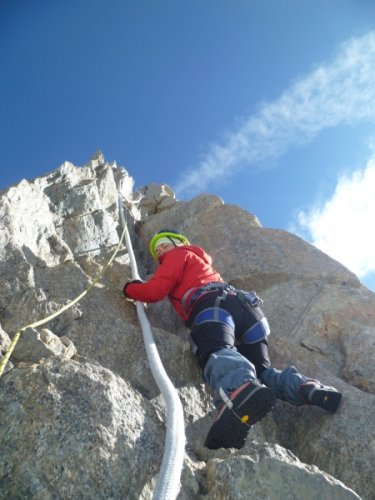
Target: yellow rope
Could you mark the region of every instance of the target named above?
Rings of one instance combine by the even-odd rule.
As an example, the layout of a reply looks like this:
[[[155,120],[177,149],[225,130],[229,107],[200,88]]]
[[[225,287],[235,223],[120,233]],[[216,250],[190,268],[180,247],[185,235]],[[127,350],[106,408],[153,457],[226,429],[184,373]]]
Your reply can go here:
[[[91,284],[79,295],[74,299],[54,313],[46,317],[31,324],[29,324],[17,330],[13,339],[3,358],[1,359],[0,364],[0,378],[4,371],[6,365],[21,335],[26,329],[30,328],[34,328],[44,324],[60,315],[63,312],[67,310],[74,305],[86,295],[91,289],[99,281],[113,261],[115,257],[119,250],[125,236],[125,227],[117,246],[113,254],[107,263]]]

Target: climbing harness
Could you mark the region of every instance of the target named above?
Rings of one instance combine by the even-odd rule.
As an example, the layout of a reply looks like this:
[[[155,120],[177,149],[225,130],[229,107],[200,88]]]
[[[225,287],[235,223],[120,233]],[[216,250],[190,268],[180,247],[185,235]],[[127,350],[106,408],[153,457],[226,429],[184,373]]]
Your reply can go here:
[[[236,340],[236,345],[243,344],[251,344],[256,343],[262,340],[267,337],[270,333],[270,329],[269,324],[267,319],[264,315],[258,319],[256,323],[245,332],[240,338],[241,339]]]
[[[235,324],[231,314],[227,311],[218,307],[214,306],[214,307],[207,308],[199,312],[196,316],[191,328],[203,324],[207,322],[215,322],[222,323],[234,329],[235,328]]]
[[[153,496],[154,500],[174,500],[178,495],[180,484],[180,479],[184,458],[185,439],[184,418],[182,405],[176,390],[166,373],[163,366],[154,341],[150,325],[141,302],[136,301],[136,307],[139,320],[142,330],[148,359],[153,376],[165,400],[167,409],[167,426],[163,459]],[[118,203],[119,207],[121,222],[124,228],[126,244],[128,251],[132,272],[132,279],[140,279],[138,272],[137,265],[123,210],[122,199],[121,195],[119,195]]]
[[[9,346],[0,362],[0,377],[1,377],[5,369],[7,363],[23,332],[30,328],[35,328],[44,324],[57,317],[62,313],[70,308],[82,299],[96,284],[103,276],[107,269],[110,267],[120,248],[124,239],[126,231],[124,229],[121,235],[118,245],[110,258],[101,271],[87,288],[73,300],[52,314],[42,319],[27,325],[17,330]]]
[[[197,300],[207,293],[224,289],[229,289],[229,288],[234,290],[234,287],[224,282],[211,282],[206,284],[201,287],[194,287],[187,290],[184,294],[181,299],[181,306],[183,311],[186,312],[194,305]]]
[[[237,296],[239,300],[243,303],[248,304],[253,307],[259,307],[263,305],[263,300],[253,291],[236,290]]]
[[[214,291],[222,291],[220,295],[216,298],[214,306],[205,309],[199,312],[194,319],[191,328],[198,326],[207,322],[217,322],[222,323],[234,329],[235,325],[232,315],[227,311],[220,307],[220,302],[225,300],[228,295],[236,295],[238,300],[250,311],[254,319],[254,324],[235,341],[235,345],[256,343],[265,338],[270,334],[270,329],[268,321],[260,307],[263,303],[262,299],[253,291],[247,291],[238,289],[234,286],[224,282],[211,282],[199,288],[192,288],[186,291],[181,300],[181,305],[184,311],[192,308],[198,300],[207,294]],[[196,352],[194,345],[193,352]]]
[[[263,300],[253,291],[237,290],[237,297],[242,304],[250,311],[254,318],[255,322],[248,330],[244,332],[240,338],[236,340],[236,345],[243,344],[251,344],[256,343],[265,338],[270,334],[270,329],[268,321],[263,312],[260,306],[263,304]]]

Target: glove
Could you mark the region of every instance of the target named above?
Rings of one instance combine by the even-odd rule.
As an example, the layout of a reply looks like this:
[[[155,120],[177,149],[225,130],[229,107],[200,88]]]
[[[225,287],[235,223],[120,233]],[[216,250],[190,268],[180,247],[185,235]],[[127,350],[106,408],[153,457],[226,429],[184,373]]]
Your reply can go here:
[[[136,279],[125,283],[123,290],[123,294],[124,292],[125,297],[127,297],[126,293],[126,289],[129,284],[138,283],[138,284],[142,284],[143,282],[142,280]]]

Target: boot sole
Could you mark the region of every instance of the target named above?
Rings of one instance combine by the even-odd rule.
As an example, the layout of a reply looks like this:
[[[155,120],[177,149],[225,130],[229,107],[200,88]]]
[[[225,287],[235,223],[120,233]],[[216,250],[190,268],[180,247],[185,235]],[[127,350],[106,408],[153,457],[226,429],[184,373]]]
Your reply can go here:
[[[316,389],[313,394],[311,400],[312,398],[312,404],[318,406],[323,409],[331,413],[335,413],[341,403],[342,395],[339,391],[333,391]]]
[[[254,387],[250,386],[243,390],[233,401],[233,406],[232,410],[226,407],[220,417],[214,422],[207,435],[204,445],[209,449],[213,450],[221,448],[235,448],[239,449],[243,447],[250,427],[262,419],[274,407],[275,398],[272,392],[269,388],[262,386],[254,390]]]

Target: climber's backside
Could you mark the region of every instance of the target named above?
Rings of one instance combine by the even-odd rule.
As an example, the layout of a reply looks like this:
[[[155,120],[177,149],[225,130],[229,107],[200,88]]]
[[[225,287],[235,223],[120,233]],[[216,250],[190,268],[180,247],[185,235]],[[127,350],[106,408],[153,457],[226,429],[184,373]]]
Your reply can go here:
[[[186,237],[175,230],[161,230],[150,239],[150,249],[152,256],[160,262],[153,276],[147,282],[133,281],[125,283],[124,293],[127,298],[143,302],[157,302],[167,296],[177,313],[190,329],[192,346],[202,370],[203,378],[212,390],[218,413],[205,441],[205,446],[211,449],[224,448],[241,448],[245,441],[248,430],[272,409],[276,397],[295,405],[310,404],[318,406],[332,413],[337,410],[342,396],[336,389],[322,385],[319,381],[304,376],[293,366],[281,371],[271,367],[268,351],[269,324],[261,308],[262,302],[254,292],[240,290],[225,282],[212,266],[212,259],[201,247],[191,245]]]

